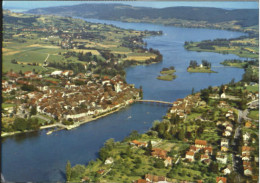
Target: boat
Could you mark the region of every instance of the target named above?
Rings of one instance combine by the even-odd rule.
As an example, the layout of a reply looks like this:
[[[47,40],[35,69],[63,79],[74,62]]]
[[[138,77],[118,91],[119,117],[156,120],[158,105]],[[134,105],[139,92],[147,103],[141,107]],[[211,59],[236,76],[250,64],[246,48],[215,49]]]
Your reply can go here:
[[[133,116],[129,116],[128,119],[131,119],[132,117]]]
[[[45,134],[49,135],[54,131],[49,131]]]

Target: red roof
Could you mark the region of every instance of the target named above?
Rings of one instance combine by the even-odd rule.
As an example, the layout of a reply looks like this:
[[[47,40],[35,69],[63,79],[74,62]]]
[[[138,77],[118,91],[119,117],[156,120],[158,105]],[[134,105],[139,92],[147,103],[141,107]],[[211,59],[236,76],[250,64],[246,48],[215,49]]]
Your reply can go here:
[[[140,180],[136,180],[135,183],[146,183],[149,182],[144,179],[138,179]]]
[[[222,177],[216,177],[216,182],[219,183],[221,181],[224,183],[226,183],[227,179],[228,178]]]
[[[245,151],[250,151],[252,149],[248,146],[242,146],[242,152]]]
[[[196,139],[195,142],[196,145],[202,145],[206,146],[207,145],[207,141],[203,140]]]
[[[167,151],[157,148],[153,148],[152,151],[152,156],[157,156],[161,158],[164,158],[164,160],[167,156]]]
[[[195,153],[191,151],[189,151],[185,154],[187,155],[192,156],[194,156]]]

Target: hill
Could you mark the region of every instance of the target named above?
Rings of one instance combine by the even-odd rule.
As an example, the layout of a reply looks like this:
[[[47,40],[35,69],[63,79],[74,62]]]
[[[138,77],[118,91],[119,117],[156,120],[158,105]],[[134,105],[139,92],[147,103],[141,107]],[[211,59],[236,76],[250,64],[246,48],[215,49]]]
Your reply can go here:
[[[28,11],[27,13],[42,14],[53,14],[67,16],[78,16],[88,18],[93,18],[114,20],[139,19],[139,20],[146,19],[157,19],[159,18],[164,20],[169,19],[178,19],[192,21],[204,21],[211,24],[225,22],[235,21],[235,24],[244,27],[258,25],[258,9],[244,9],[228,10],[216,8],[194,7],[180,7],[156,8],[134,7],[129,5],[117,4],[80,4],[82,5],[66,6],[57,7],[41,8],[33,9]]]

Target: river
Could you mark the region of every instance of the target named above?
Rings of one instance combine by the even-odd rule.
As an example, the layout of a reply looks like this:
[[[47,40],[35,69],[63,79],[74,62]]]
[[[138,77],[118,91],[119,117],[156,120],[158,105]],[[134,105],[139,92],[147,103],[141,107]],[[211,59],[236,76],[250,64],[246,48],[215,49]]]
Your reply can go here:
[[[70,160],[72,165],[79,164],[86,164],[91,160],[95,160],[98,156],[98,151],[107,139],[113,138],[117,141],[124,139],[132,130],[136,130],[141,133],[145,132],[151,127],[154,120],[160,120],[167,110],[167,107],[148,104],[133,104],[127,108],[101,119],[88,123],[70,131],[59,131],[47,136],[45,130],[35,133],[17,135],[12,137],[2,138],[2,173],[7,181],[22,182],[30,181],[35,182],[65,181],[65,176],[64,172],[67,160]],[[143,23],[126,23],[114,21],[105,21],[101,20],[87,19],[87,21],[111,24],[124,28],[139,30],[162,30],[164,35],[146,38],[145,39],[148,48],[159,49],[163,56],[163,62],[155,64],[142,66],[130,67],[126,69],[127,74],[126,79],[128,83],[133,83],[137,87],[142,85],[144,93],[144,99],[152,99],[172,102],[179,98],[182,98],[191,93],[193,87],[196,91],[209,86],[217,86],[229,82],[233,77],[237,82],[242,78],[243,70],[238,68],[222,67],[214,67],[216,66],[222,66],[218,63],[226,59],[236,59],[240,57],[230,54],[226,55],[214,53],[186,51],[183,46],[184,41],[198,41],[219,38],[231,38],[238,37],[245,34],[237,32],[218,30],[186,28],[179,28],[167,26]],[[205,59],[211,62],[214,70],[219,73],[190,73],[186,72],[190,59],[200,61]],[[177,80],[171,81],[162,81],[156,79],[163,67],[168,67],[173,65],[176,69]]]

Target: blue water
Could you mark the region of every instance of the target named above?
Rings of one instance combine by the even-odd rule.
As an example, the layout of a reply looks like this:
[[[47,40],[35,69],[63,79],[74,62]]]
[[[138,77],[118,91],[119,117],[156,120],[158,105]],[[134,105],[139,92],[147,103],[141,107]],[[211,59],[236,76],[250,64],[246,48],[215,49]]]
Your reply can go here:
[[[62,131],[56,132],[50,135],[46,135],[46,131],[42,131],[37,133],[28,134],[2,139],[2,168],[3,174],[6,180],[19,182],[32,181],[44,182],[57,181],[65,181],[64,170],[68,159],[74,165],[78,163],[82,164],[86,164],[91,160],[95,160],[98,156],[98,151],[107,139],[113,138],[117,141],[124,139],[132,130],[136,130],[141,133],[145,132],[151,127],[154,120],[160,120],[168,109],[164,106],[151,105],[147,104],[134,104],[118,112],[101,119],[92,122],[70,131]],[[212,66],[220,66],[219,62],[230,58],[234,59],[239,57],[232,55],[225,55],[214,53],[198,52],[188,51],[183,48],[184,41],[198,41],[207,39],[224,38],[233,38],[243,35],[243,33],[219,30],[180,28],[141,23],[125,23],[113,21],[89,20],[90,21],[112,24],[124,28],[129,28],[137,30],[162,30],[164,34],[162,36],[158,36],[145,39],[149,47],[159,49],[163,56],[163,63],[133,67],[126,68],[127,74],[126,78],[128,83],[133,83],[137,87],[142,85],[145,99],[155,99],[167,101],[173,101],[178,98],[182,98],[191,93],[193,87],[198,91],[209,86],[215,86],[229,82],[233,77],[237,81],[241,79],[244,71],[242,69],[226,67],[217,67],[212,69],[219,72],[215,74],[201,73],[187,73],[186,69],[191,59],[196,60],[206,59],[212,62]],[[161,81],[156,79],[161,69],[173,65],[176,69],[177,80],[172,81]]]

